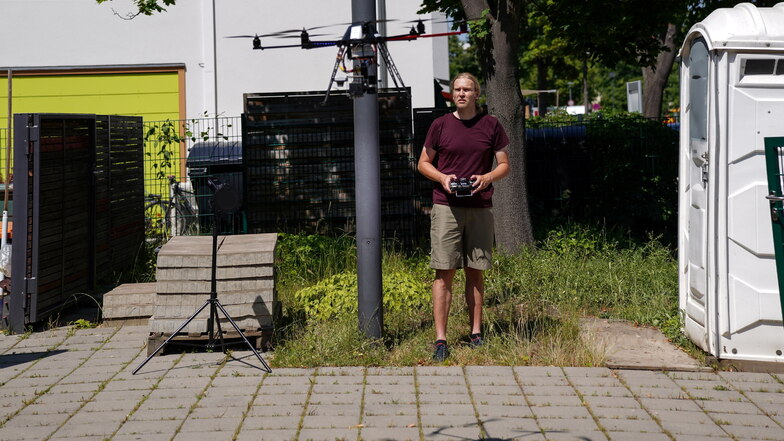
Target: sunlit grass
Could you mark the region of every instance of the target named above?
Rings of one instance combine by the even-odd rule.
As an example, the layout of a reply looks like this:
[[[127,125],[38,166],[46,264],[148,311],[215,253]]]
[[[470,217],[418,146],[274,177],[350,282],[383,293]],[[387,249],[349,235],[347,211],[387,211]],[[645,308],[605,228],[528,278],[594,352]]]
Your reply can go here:
[[[629,320],[638,324],[660,326],[674,338],[679,332],[676,261],[671,251],[653,239],[643,243],[619,243],[608,238],[604,231],[577,225],[564,227],[538,244],[513,255],[496,255],[493,269],[486,273],[486,284],[484,334],[486,345],[480,348],[468,347],[468,323],[462,291],[464,278],[460,270],[454,282],[453,303],[449,320],[449,343],[451,355],[446,364],[601,366],[606,352],[592,335],[580,331],[579,320],[586,315]],[[277,366],[377,365],[407,366],[430,364],[434,334],[430,308],[386,313],[384,339],[376,342],[369,341],[358,331],[358,318],[351,313],[324,320],[308,319],[294,297],[295,292],[333,274],[355,270],[356,259],[352,241],[346,237],[335,239],[282,236],[278,252],[300,252],[295,258],[279,255],[278,293],[285,310],[278,328],[273,364]],[[433,275],[424,252],[407,253],[394,246],[386,246],[383,262],[383,272],[406,272],[430,285]]]

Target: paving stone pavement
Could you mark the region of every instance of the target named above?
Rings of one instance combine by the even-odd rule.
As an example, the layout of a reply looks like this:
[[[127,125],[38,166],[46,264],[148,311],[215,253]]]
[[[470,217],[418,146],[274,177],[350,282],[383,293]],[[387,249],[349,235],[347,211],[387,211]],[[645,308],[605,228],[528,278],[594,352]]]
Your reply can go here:
[[[303,440],[548,440],[615,441],[784,440],[784,378],[771,374],[718,372],[668,372],[598,368],[498,366],[324,367],[313,369],[274,369],[270,375],[261,371],[251,352],[237,352],[227,361],[221,353],[190,353],[155,357],[135,376],[131,371],[146,358],[147,326],[127,326],[120,328],[72,329],[62,328],[21,336],[0,336],[0,440],[94,441]]]

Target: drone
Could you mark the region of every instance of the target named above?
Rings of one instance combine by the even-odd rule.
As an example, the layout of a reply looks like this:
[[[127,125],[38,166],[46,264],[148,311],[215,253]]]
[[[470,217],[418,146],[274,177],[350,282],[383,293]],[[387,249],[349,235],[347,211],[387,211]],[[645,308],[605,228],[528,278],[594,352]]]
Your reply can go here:
[[[457,31],[427,34],[424,22],[429,19],[417,19],[406,23],[413,23],[408,33],[391,36],[380,36],[376,28],[376,23],[395,20],[378,20],[340,24],[331,26],[348,26],[342,37],[336,40],[314,40],[310,38],[323,36],[325,34],[311,34],[310,31],[330,27],[326,26],[287,30],[261,35],[244,35],[230,36],[226,38],[252,38],[253,50],[263,50],[293,48],[310,49],[329,47],[337,47],[338,51],[324,99],[322,104],[326,104],[329,98],[332,85],[336,83],[340,86],[347,80],[335,80],[338,70],[345,72],[350,80],[348,87],[349,96],[358,97],[368,93],[375,93],[377,79],[370,68],[375,62],[379,53],[387,67],[395,87],[407,95],[409,94],[386,46],[388,41],[411,41],[421,38],[441,37],[468,33],[467,21],[463,20],[454,23],[460,25]],[[300,38],[300,44],[263,46],[260,39],[268,37],[285,38]],[[346,65],[346,59],[354,61],[354,66],[350,69]]]

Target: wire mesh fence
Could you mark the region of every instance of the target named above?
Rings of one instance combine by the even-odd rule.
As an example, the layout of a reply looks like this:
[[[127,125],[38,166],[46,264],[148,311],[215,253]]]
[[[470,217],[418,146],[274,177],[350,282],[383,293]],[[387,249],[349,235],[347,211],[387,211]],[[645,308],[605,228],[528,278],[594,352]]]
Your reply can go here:
[[[526,128],[526,167],[532,217],[586,221],[598,221],[642,235],[652,232],[673,240],[677,227],[678,124],[666,119],[646,119],[638,115],[621,115],[611,118],[594,118],[581,121],[555,122],[534,121]]]
[[[13,157],[12,148],[9,149],[9,137],[12,136],[12,130],[5,128],[0,128],[0,183],[5,183],[6,165],[6,158],[12,159]],[[9,174],[12,173],[12,161],[9,165]],[[10,142],[13,142],[12,138]]]
[[[332,234],[353,233],[355,206],[362,203],[354,198],[353,132],[350,115],[336,103],[326,107],[310,107],[314,98],[306,95],[282,98],[255,95],[246,116],[169,121],[145,122],[145,185],[148,238],[161,239],[180,234],[209,234],[213,225],[210,180],[229,184],[239,192],[241,208],[222,229],[225,233],[272,232],[314,232]],[[600,220],[633,230],[671,234],[675,230],[678,129],[665,121],[624,116],[559,122],[530,121],[526,130],[526,166],[529,201],[533,220]],[[416,160],[429,124],[445,111],[433,109],[406,110],[407,103],[394,103],[394,97],[384,97],[380,130],[382,189],[382,225],[386,237],[394,237],[410,244],[427,240],[432,184],[416,172]]]
[[[355,230],[356,207],[365,202],[355,197],[355,149],[370,148],[363,145],[355,145],[353,101],[346,93],[334,93],[325,104],[322,92],[246,95],[246,111],[243,121],[245,136],[243,141],[246,184],[245,205],[249,227],[254,232],[303,232],[335,234],[352,234]],[[378,93],[381,217],[380,224],[383,236],[409,244],[418,237],[414,186],[416,175],[412,145],[412,123],[409,97],[396,91],[384,91]]]
[[[145,211],[147,238],[153,241],[162,241],[173,235],[185,235],[208,234],[212,232],[212,193],[209,184],[229,185],[239,191],[243,188],[241,162],[241,144],[242,134],[239,116],[182,120],[144,121],[145,145]],[[243,233],[242,217],[238,215],[221,225],[222,232]]]

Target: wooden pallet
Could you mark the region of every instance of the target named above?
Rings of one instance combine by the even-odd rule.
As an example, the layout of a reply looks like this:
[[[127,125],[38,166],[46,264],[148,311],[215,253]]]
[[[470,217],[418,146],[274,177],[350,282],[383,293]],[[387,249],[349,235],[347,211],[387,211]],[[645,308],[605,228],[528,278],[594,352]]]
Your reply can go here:
[[[175,348],[180,348],[186,345],[192,347],[202,348],[207,349],[207,345],[209,341],[209,335],[206,333],[194,334],[180,333],[171,340],[167,346],[158,354],[160,355]],[[243,334],[254,347],[257,351],[266,351],[272,349],[272,328],[265,328],[267,329],[242,330]],[[229,324],[229,331],[222,324],[223,336],[224,342],[240,350],[248,350],[241,337]],[[170,336],[170,334],[158,333],[151,333],[148,338],[147,349],[147,355],[149,356],[157,350]],[[220,339],[216,328],[215,332],[216,344],[220,344]]]

